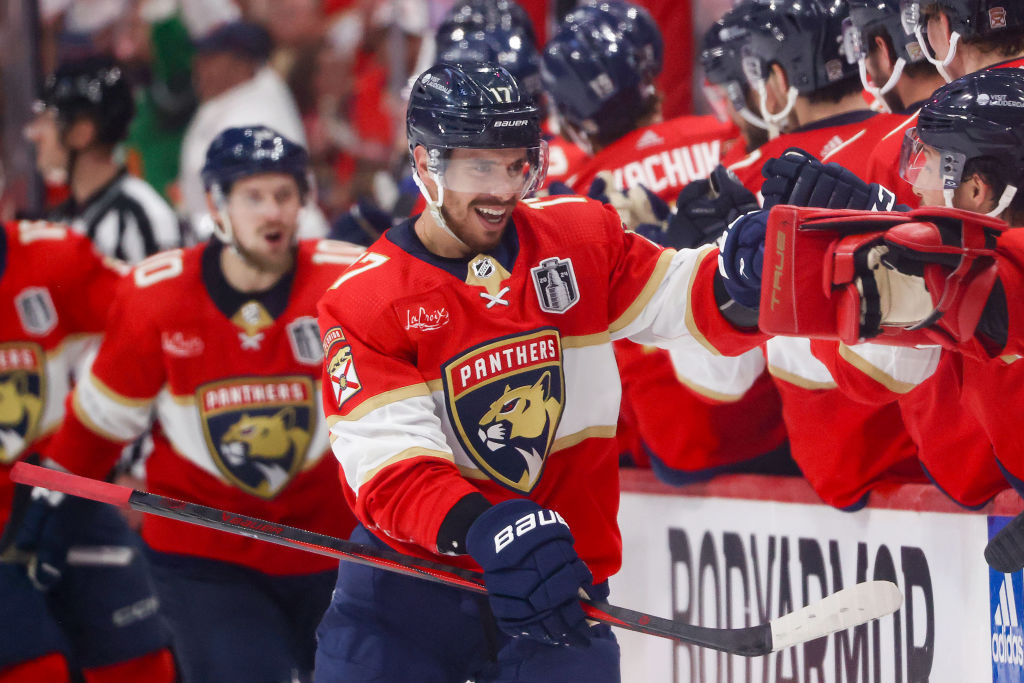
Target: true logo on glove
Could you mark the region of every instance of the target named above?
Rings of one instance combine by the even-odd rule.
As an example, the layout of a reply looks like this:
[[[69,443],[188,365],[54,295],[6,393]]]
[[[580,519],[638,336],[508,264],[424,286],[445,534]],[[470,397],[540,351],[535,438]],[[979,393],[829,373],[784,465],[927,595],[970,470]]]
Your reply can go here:
[[[569,527],[560,514],[552,510],[541,510],[523,516],[517,520],[514,525],[508,525],[499,531],[494,537],[496,554],[509,545],[513,540],[530,532],[539,527],[554,524],[560,524]]]

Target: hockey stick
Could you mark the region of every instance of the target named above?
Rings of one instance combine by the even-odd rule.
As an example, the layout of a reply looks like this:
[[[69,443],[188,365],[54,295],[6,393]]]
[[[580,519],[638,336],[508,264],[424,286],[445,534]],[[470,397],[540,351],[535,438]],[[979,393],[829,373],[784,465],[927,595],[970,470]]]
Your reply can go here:
[[[992,537],[984,549],[984,557],[991,568],[1002,573],[1014,573],[1024,568],[1024,511],[1015,517],[1004,527]]]
[[[72,474],[18,462],[11,471],[12,481],[59,491],[72,495],[220,530],[435,582],[486,594],[482,574],[308,531]],[[821,637],[891,614],[901,607],[902,594],[894,582],[870,581],[843,589],[819,601],[757,626],[734,629],[724,629],[696,626],[643,613],[595,600],[580,600],[588,618],[623,628],[744,656],[760,656]]]

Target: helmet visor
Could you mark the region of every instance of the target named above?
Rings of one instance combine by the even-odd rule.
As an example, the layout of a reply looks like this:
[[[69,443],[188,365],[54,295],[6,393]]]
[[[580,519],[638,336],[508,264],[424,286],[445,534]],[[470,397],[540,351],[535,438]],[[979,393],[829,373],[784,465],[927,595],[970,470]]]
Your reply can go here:
[[[704,95],[712,111],[718,120],[724,123],[729,121],[728,102],[728,96],[723,86],[715,84],[705,80],[702,87]]]
[[[919,138],[916,126],[906,132],[901,150],[899,170],[901,177],[918,189],[929,190],[941,190],[954,189],[960,185],[963,170],[966,159],[966,155],[953,151],[940,149],[927,144]]]
[[[456,148],[445,158],[432,149],[430,170],[439,178],[444,189],[461,193],[478,194],[515,195],[521,199],[540,187],[546,174],[548,159],[548,149],[546,141],[541,141],[538,146],[523,148],[508,148],[488,149]]]

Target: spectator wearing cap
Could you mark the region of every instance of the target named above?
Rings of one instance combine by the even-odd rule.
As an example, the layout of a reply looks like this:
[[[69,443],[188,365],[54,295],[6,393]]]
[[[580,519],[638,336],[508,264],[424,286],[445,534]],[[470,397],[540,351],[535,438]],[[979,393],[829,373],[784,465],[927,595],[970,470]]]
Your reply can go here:
[[[219,132],[229,127],[255,125],[264,125],[279,131],[288,138],[305,145],[306,141],[298,108],[285,82],[266,62],[273,48],[270,36],[261,25],[239,20],[223,24],[196,41],[193,65],[193,80],[200,104],[186,131],[182,146],[179,176],[183,211],[189,219],[196,234],[203,239],[209,234],[205,195],[199,177],[206,149]],[[303,235],[314,236],[325,224],[321,216],[304,221]]]

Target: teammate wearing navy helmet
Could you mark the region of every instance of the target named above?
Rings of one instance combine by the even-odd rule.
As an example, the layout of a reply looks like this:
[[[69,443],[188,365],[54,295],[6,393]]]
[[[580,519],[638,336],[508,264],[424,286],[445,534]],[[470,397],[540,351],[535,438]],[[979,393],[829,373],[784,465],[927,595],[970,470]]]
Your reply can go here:
[[[200,246],[163,252],[138,264],[117,292],[108,331],[90,372],[76,384],[73,402],[76,407],[52,440],[51,458],[70,471],[99,478],[106,476],[122,443],[136,437],[154,419],[154,450],[146,464],[147,487],[152,491],[333,535],[347,535],[355,522],[341,495],[323,421],[318,384],[323,355],[314,316],[316,300],[362,252],[353,246],[326,240],[297,241],[298,216],[306,191],[306,151],[269,127],[227,128],[210,144],[202,174],[218,235]],[[329,601],[338,562],[197,529],[183,530],[159,517],[145,516],[141,529],[184,679],[259,682],[309,679],[313,666],[315,626]]]

